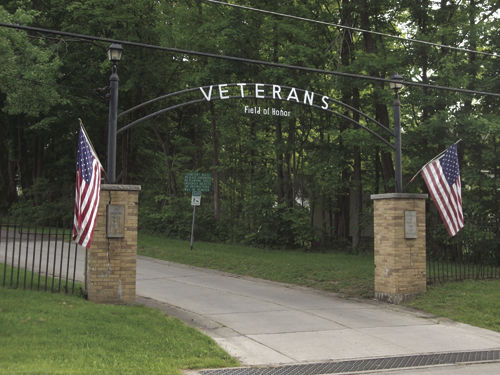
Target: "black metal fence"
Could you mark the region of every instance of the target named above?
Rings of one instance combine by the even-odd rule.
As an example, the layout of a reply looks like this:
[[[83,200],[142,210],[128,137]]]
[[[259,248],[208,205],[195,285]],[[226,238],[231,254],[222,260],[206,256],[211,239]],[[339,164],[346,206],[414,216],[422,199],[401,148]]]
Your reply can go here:
[[[6,287],[48,291],[69,293],[73,294],[80,291],[76,280],[77,266],[79,248],[71,239],[71,230],[62,228],[48,227],[26,226],[19,224],[10,224],[0,223],[0,285]]]
[[[450,238],[444,229],[439,217],[434,214],[433,218],[428,218],[427,229],[427,280],[429,284],[450,281],[457,281],[469,279],[495,279],[500,278],[500,228],[498,219],[487,217],[480,220],[466,217],[464,228],[454,237]]]

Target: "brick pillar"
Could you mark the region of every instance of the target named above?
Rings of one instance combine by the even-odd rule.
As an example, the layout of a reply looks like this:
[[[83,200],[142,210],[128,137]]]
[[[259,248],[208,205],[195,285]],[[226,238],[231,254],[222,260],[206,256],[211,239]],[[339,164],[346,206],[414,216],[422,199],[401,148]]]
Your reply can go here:
[[[89,300],[101,303],[129,304],[135,303],[136,294],[136,266],[138,211],[138,199],[140,186],[134,185],[106,185],[102,184],[99,208],[92,246],[88,251],[86,285]]]
[[[426,194],[391,193],[374,195],[370,196],[374,202],[374,224],[375,298],[397,304],[398,304],[426,291],[426,233],[425,206]]]

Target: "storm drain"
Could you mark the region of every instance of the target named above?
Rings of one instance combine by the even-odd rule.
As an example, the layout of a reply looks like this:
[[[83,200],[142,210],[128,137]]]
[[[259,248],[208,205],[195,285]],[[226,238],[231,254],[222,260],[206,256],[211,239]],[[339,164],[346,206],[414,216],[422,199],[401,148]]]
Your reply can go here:
[[[282,366],[262,368],[251,367],[243,368],[203,370],[199,372],[202,375],[307,375],[336,374],[376,370],[397,369],[428,366],[493,361],[500,361],[500,350],[491,350],[487,351],[461,352],[456,352],[429,354],[405,356],[344,361]]]

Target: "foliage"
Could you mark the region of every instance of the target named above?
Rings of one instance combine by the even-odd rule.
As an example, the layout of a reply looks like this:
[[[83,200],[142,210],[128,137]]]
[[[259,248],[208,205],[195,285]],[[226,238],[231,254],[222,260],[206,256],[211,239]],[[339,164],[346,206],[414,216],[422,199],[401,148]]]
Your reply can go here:
[[[46,114],[49,108],[60,102],[61,98],[57,89],[56,80],[59,75],[60,60],[51,47],[47,48],[46,42],[31,42],[26,33],[10,30],[4,30],[0,36],[0,64],[2,68],[2,74],[0,78],[0,91],[5,95],[2,110],[6,113],[12,115],[26,114],[32,117],[39,117],[43,120],[42,114]],[[7,23],[30,24],[36,15],[35,11],[26,11],[20,8],[12,15],[0,6],[0,21]]]
[[[347,116],[389,140],[390,134],[370,120],[342,105],[331,104],[335,114],[284,101],[249,98],[191,104],[158,116],[119,134],[117,166],[119,183],[142,185],[139,222],[142,229],[188,239],[193,211],[182,183],[186,171],[211,172],[214,178],[211,193],[203,193],[202,206],[197,209],[196,239],[247,243],[259,246],[308,249],[316,247],[333,248],[337,242],[350,242],[354,250],[362,249],[363,238],[369,231],[370,194],[394,191],[392,149],[339,115]],[[418,43],[402,42],[394,38],[290,19],[199,1],[63,1],[44,2],[23,0],[7,2],[0,10],[1,20],[79,33],[185,49],[389,78],[396,71],[408,80],[498,93],[500,79],[497,57]],[[3,28],[0,37],[0,142],[4,152],[0,154],[0,211],[39,218],[71,215],[78,116],[82,119],[102,162],[106,159],[107,90],[110,67],[105,55],[107,44],[21,32]],[[497,97],[409,86],[400,90],[402,130],[404,185],[428,161],[458,139],[464,209],[468,216],[498,219],[499,206],[498,169],[499,118]],[[219,83],[262,82],[307,89],[340,101],[364,113],[391,130],[393,92],[383,83],[237,62],[127,46],[117,71],[120,77],[119,112],[169,92]],[[498,51],[498,2],[480,0],[472,2],[350,1],[267,2],[260,0],[244,0],[238,4],[353,26],[357,28],[491,53]],[[119,127],[157,110],[199,98],[198,91],[165,98],[119,118]],[[244,105],[291,110],[290,118],[247,114],[243,112]],[[406,188],[410,192],[427,192],[423,182],[419,177]]]
[[[70,203],[70,199],[61,199],[61,196],[52,188],[51,183],[47,178],[42,177],[35,180],[33,185],[27,188],[21,193],[19,198],[11,207],[9,213],[10,218],[16,222],[23,222],[32,225],[53,225],[56,223],[71,223],[72,219],[73,207]],[[69,198],[72,192],[66,189],[65,194]]]

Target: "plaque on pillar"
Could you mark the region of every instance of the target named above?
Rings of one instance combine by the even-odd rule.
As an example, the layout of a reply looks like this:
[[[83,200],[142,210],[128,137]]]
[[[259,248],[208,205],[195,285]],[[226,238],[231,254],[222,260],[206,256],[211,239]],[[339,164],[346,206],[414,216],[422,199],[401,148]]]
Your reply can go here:
[[[371,195],[374,202],[374,261],[375,265],[374,278],[374,292],[377,299],[397,304],[404,302],[426,291],[426,265],[425,204],[426,194],[397,193]]]
[[[124,231],[125,211],[125,207],[126,206],[122,205],[111,204],[107,206],[107,238],[123,238],[125,235]]]
[[[405,212],[405,238],[408,239],[416,239],[417,237],[417,212],[413,210],[409,211],[410,210],[406,211]]]

